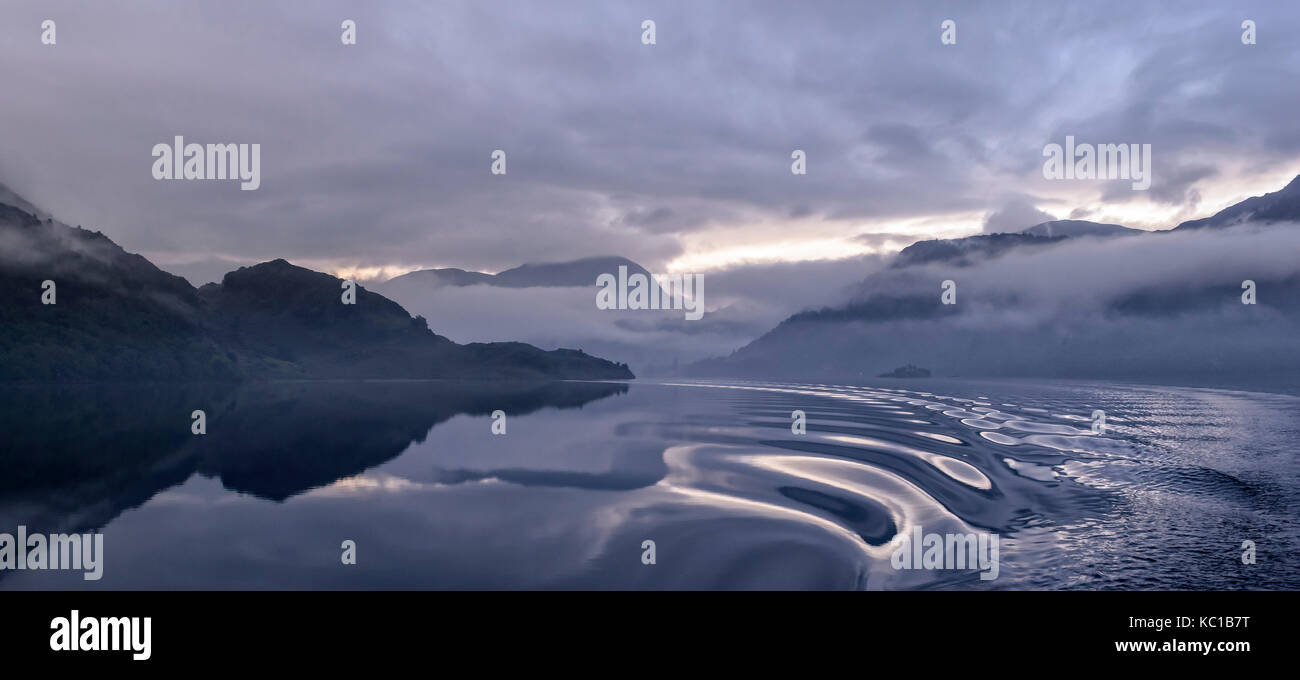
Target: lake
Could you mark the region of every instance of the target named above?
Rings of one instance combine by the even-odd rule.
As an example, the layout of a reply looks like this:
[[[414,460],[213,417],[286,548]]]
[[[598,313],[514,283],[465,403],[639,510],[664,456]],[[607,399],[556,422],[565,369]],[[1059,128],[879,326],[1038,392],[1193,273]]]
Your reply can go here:
[[[1300,586],[1300,468],[1294,448],[1300,434],[1300,397],[1224,390],[1074,382],[880,379],[861,385],[720,381],[485,383],[442,381],[290,382],[219,385],[5,386],[0,402],[0,532],[103,532],[103,579],[87,582],[79,571],[0,570],[0,589],[1294,589]],[[997,537],[997,578],[971,568],[899,569],[893,562],[903,540],[917,531]],[[206,435],[191,434],[191,412],[206,414]],[[1245,541],[1255,543],[1256,563],[1242,564]],[[1105,432],[1091,431],[1096,409],[1105,413]],[[343,564],[344,541],[354,544],[355,564]],[[504,412],[505,434],[492,434],[497,410]],[[791,431],[796,409],[804,413],[804,433]]]

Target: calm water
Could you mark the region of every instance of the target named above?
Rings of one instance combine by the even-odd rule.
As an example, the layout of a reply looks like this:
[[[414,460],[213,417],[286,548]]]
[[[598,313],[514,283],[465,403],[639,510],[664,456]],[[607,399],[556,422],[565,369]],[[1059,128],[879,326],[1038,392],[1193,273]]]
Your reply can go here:
[[[733,382],[484,384],[445,382],[288,383],[235,386],[6,387],[0,401],[0,532],[104,532],[104,577],[87,583],[79,572],[3,571],[0,589],[57,588],[162,589],[189,588],[899,588],[1300,588],[1300,467],[1295,448],[1300,432],[1300,397],[1240,392],[1071,383],[882,380],[865,386]],[[889,562],[899,536],[919,524],[928,533],[996,532],[1000,537],[1000,576],[989,582],[966,570],[895,570]],[[208,435],[190,435],[190,412],[200,407],[208,413]],[[1105,409],[1109,430],[1103,437],[1090,434],[1092,410]],[[340,564],[342,541],[357,542],[357,565]],[[507,412],[507,435],[491,435],[492,411]],[[807,413],[807,434],[791,434],[791,410]],[[1258,564],[1241,564],[1242,541],[1256,542]],[[656,565],[642,565],[644,540],[655,541]]]

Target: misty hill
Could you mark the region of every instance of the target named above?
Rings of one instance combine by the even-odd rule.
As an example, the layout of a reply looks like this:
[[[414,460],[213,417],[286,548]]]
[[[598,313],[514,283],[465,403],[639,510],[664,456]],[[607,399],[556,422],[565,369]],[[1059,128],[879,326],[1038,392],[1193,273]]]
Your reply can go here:
[[[1057,244],[1067,237],[1101,236],[1105,237],[1146,233],[1139,230],[1118,225],[1076,220],[1056,220],[1038,224],[1015,233],[1002,233],[982,234],[956,239],[938,239],[919,241],[908,246],[898,253],[891,266],[898,268],[937,262],[950,262],[957,266],[965,267],[987,259],[998,257],[1014,249],[1025,247],[1041,247]]]
[[[626,258],[614,256],[600,256],[559,263],[526,264],[502,272],[496,275],[493,284],[508,287],[594,287],[597,277],[605,273],[617,275],[620,266],[627,266],[629,275],[639,273],[649,276],[649,272],[640,265]]]
[[[480,284],[491,285],[495,279],[495,275],[479,272],[468,271],[456,268],[440,268],[436,269],[419,270],[395,277],[382,284],[382,286],[397,285],[414,285],[434,287],[443,286],[463,287]]]
[[[1056,220],[1041,223],[1022,230],[1020,233],[1049,237],[1060,236],[1072,237],[1085,236],[1113,236],[1139,234],[1143,231],[1114,224],[1099,223],[1081,220]]]
[[[900,251],[891,265],[895,268],[938,262],[949,262],[961,268],[989,258],[993,258],[1013,249],[1024,247],[1038,247],[1052,245],[1064,239],[1065,235],[1050,237],[1024,233],[996,233],[978,235],[956,239],[940,239],[921,241],[912,244]]]
[[[457,344],[430,331],[422,317],[412,317],[396,303],[358,286],[355,306],[341,303],[341,280],[278,260],[243,268],[197,291],[182,278],[163,272],[140,255],[128,253],[102,234],[40,218],[12,205],[0,204],[0,283],[8,292],[0,302],[0,380],[224,380],[246,378],[525,378],[614,379],[633,377],[626,367],[573,350],[544,351],[523,343]],[[42,282],[55,281],[55,304],[42,304]]]
[[[1232,228],[1143,232],[1121,240],[1023,234],[979,236],[951,241],[924,242],[902,252],[894,266],[866,276],[847,303],[797,313],[729,356],[696,363],[687,369],[688,375],[838,379],[869,378],[908,362],[928,366],[936,376],[1082,378],[1165,381],[1195,384],[1275,387],[1300,381],[1300,355],[1294,348],[1300,329],[1300,231],[1278,223],[1286,199],[1273,199],[1268,209],[1248,210],[1235,206],[1222,214],[1263,214],[1270,219],[1224,224]],[[942,281],[955,281],[956,304],[942,304]],[[1245,281],[1254,283],[1255,304],[1243,304]]]
[[[22,212],[28,213],[40,220],[44,220],[51,217],[49,214],[32,204],[5,185],[0,182],[0,204],[16,208]]]
[[[232,359],[218,347],[206,330],[197,292],[182,278],[163,272],[141,256],[126,252],[102,234],[41,219],[12,205],[0,204],[0,286],[7,292],[0,301],[0,379],[82,380],[129,376],[141,380],[159,380],[179,375],[197,379],[229,379],[237,375]],[[42,305],[43,281],[55,281],[55,305]]]
[[[649,272],[640,265],[626,258],[614,256],[599,256],[565,262],[525,264],[494,275],[451,268],[420,270],[396,277],[382,285],[386,289],[390,286],[457,286],[486,285],[513,288],[544,287],[593,287],[598,276],[604,273],[617,274],[619,266],[627,266],[629,275],[639,273],[649,276]]]
[[[1245,200],[1222,210],[1210,217],[1186,221],[1178,225],[1174,230],[1186,230],[1206,228],[1220,228],[1248,222],[1264,223],[1281,222],[1300,222],[1300,174],[1286,186],[1278,191]]]

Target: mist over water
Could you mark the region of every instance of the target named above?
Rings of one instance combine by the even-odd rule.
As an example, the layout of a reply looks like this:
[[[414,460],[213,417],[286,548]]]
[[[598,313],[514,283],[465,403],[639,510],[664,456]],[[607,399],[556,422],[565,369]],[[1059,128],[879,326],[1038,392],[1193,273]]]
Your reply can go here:
[[[927,262],[871,273],[858,286],[851,303],[798,313],[734,353],[690,368],[692,374],[841,380],[876,375],[908,363],[928,368],[937,376],[1090,379],[1240,388],[1272,392],[1300,382],[1300,355],[1293,350],[1300,325],[1300,276],[1294,255],[1300,248],[1300,228],[1288,222],[1217,230],[1190,230],[1102,239],[1082,236],[1049,246],[1021,248],[991,259],[972,258],[974,262]],[[1242,304],[1245,283],[1268,293],[1255,304]],[[954,305],[940,304],[941,282],[952,282]]]
[[[5,454],[0,459],[0,531],[103,531],[105,548],[103,580],[88,583],[76,572],[0,571],[0,589],[383,588],[904,588],[1197,589],[1298,587],[1300,472],[1295,457],[1300,398],[1273,394],[1107,384],[1015,381],[881,380],[866,386],[747,382],[473,384],[450,382],[331,382],[224,386],[14,387],[3,396]],[[895,570],[889,556],[915,525],[937,533],[997,532],[1001,566],[996,580],[981,581],[976,570]],[[186,415],[194,402],[209,404],[209,435],[191,436]],[[508,434],[491,435],[491,411],[508,412]],[[347,539],[357,544],[357,565],[340,564],[340,544]],[[1096,408],[1106,410],[1107,433],[1092,435],[1089,417]],[[807,413],[807,434],[791,434],[791,410]],[[1258,564],[1240,563],[1245,539],[1258,544]],[[644,540],[656,542],[656,564],[641,564]]]

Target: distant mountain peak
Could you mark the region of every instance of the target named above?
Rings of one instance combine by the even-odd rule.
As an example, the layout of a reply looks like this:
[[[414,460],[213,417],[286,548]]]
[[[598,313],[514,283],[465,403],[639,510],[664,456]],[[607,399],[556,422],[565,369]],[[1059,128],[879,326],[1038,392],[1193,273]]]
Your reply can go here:
[[[649,272],[636,262],[622,256],[607,255],[587,257],[563,262],[538,262],[528,263],[494,274],[450,268],[420,270],[402,275],[385,282],[384,286],[414,284],[463,287],[478,284],[510,288],[551,287],[574,287],[593,286],[598,276],[605,273],[616,275],[620,266],[627,266],[629,274],[640,273],[648,276]]]
[[[276,259],[237,268],[224,276],[221,285],[226,286],[241,286],[247,284],[260,284],[272,282],[281,285],[295,281],[302,282],[327,283],[336,278],[331,275],[294,265],[283,258]]]
[[[938,239],[919,241],[908,246],[898,253],[890,267],[897,268],[941,262],[946,262],[958,266],[969,266],[979,260],[993,258],[1019,247],[1051,245],[1065,239],[1065,235],[1049,236],[1026,232],[1022,233],[1000,233],[982,234],[956,239]]]
[[[1039,236],[1053,237],[1062,236],[1070,237],[1087,236],[1111,236],[1138,233],[1142,230],[1131,228],[1115,224],[1100,223],[1082,220],[1054,220],[1034,225],[1019,232]]]
[[[1183,222],[1173,229],[1224,228],[1247,222],[1269,223],[1274,222],[1300,222],[1300,174],[1283,187],[1277,191],[1249,198],[1228,207],[1209,217]]]
[[[240,267],[230,273],[247,272],[265,272],[269,271],[280,272],[292,272],[296,271],[317,274],[321,273],[313,270],[295,265],[283,258],[275,258],[275,259]]]

